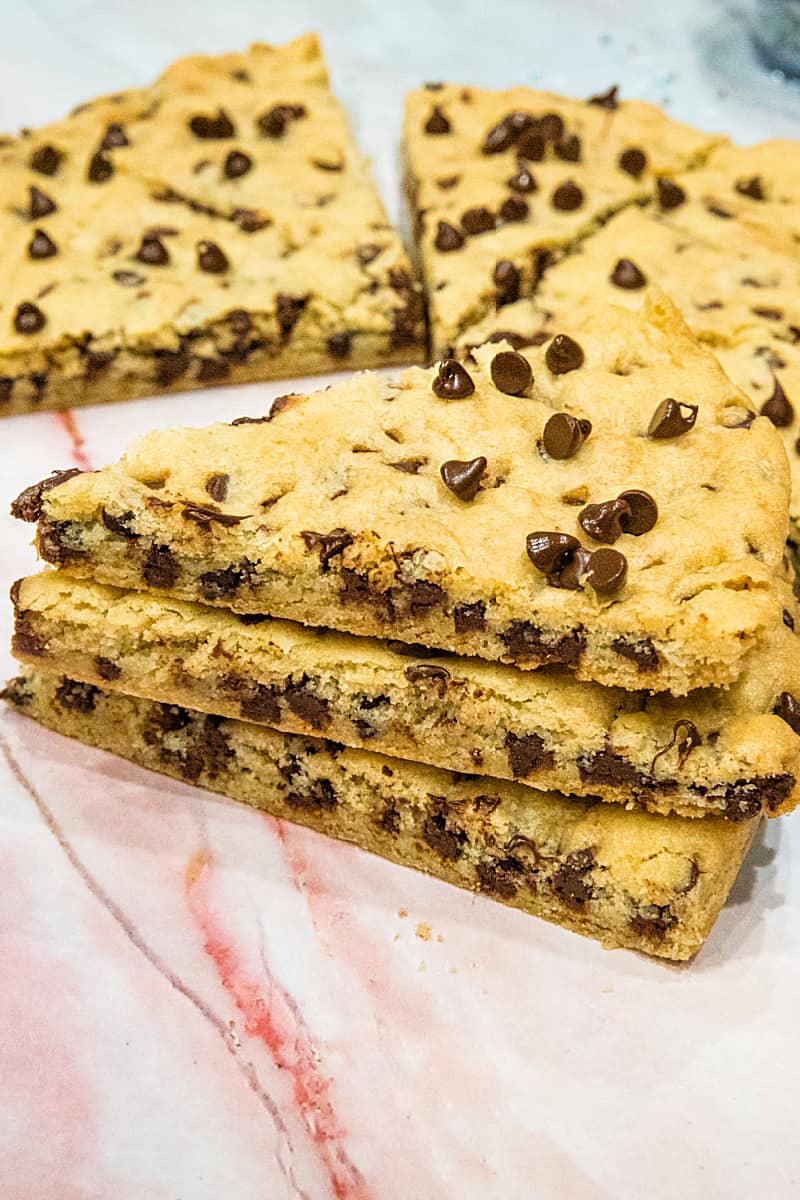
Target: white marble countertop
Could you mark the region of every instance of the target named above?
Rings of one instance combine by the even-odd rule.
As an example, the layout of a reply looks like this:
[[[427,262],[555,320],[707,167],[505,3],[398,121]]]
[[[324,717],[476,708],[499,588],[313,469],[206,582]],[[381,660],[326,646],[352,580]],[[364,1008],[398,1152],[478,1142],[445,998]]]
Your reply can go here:
[[[800,992],[800,821],[773,822],[758,842],[703,953],[689,968],[670,968],[624,952],[610,954],[564,931],[64,741],[6,713],[0,719],[0,1196],[5,1200],[592,1200],[794,1198],[800,1191],[800,1165],[794,1095],[800,1064],[796,1023]],[[624,93],[664,103],[674,116],[748,140],[800,134],[800,95],[759,74],[751,61],[738,7],[717,2],[647,5],[630,0],[504,1],[459,4],[227,0],[226,4],[32,0],[3,10],[1,46],[0,129],[46,121],[94,93],[145,82],[176,55],[280,40],[319,27],[334,77],[393,209],[397,198],[396,145],[402,92],[425,79],[448,78],[493,85],[527,82],[585,95],[618,82]],[[3,421],[3,491],[7,499],[55,466],[101,464],[145,428],[262,412],[286,382]],[[34,567],[29,530],[1,517],[2,587]],[[0,618],[0,646],[8,644],[8,606]]]

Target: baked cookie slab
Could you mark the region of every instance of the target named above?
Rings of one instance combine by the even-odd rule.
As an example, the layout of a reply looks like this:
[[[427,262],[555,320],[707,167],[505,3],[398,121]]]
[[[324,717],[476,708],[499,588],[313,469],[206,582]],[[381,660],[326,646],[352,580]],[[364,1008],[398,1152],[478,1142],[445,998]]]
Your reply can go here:
[[[0,293],[0,414],[89,403],[224,383],[419,360],[425,351],[423,302],[398,236],[392,228],[342,109],[331,92],[316,36],[305,36],[280,48],[256,44],[246,53],[184,59],[174,64],[150,87],[101,98],[82,106],[64,121],[0,141],[0,236],[4,249],[4,280]]]
[[[542,793],[490,778],[469,778],[325,742],[114,693],[61,676],[31,671],[10,682],[3,695],[14,707],[49,728],[149,768],[244,801],[275,816],[295,821],[468,889],[481,892],[614,947],[626,947],[668,959],[685,960],[696,954],[713,926],[759,824],[758,820],[735,823],[710,816],[701,822],[626,811],[618,807]]]
[[[97,472],[53,477],[23,492],[12,509],[19,518],[37,521],[40,556],[74,574],[123,588],[157,589],[174,596],[368,636],[389,637],[530,668],[561,662],[585,680],[638,689],[647,662],[646,688],[680,695],[697,686],[728,684],[740,674],[748,650],[783,618],[777,583],[788,525],[788,468],[778,434],[768,419],[749,420],[746,398],[727,379],[716,360],[692,338],[671,304],[653,297],[642,314],[607,308],[523,355],[501,346],[483,346],[468,367],[449,360],[430,370],[410,369],[393,382],[365,373],[321,393],[278,398],[267,416],[204,428],[157,432],[138,440],[118,463]]]
[[[139,592],[125,592],[49,571],[16,583],[14,653],[25,663],[106,689],[275,727],[460,772],[484,774],[573,795],[595,796],[632,807],[691,816],[717,814],[734,820],[789,811],[798,798],[797,780],[800,773],[800,652],[793,627],[800,614],[787,586],[783,621],[750,656],[738,681],[726,689],[704,689],[681,699],[577,682],[570,671],[556,666],[532,672],[451,655],[432,655],[423,647],[349,636],[264,617],[253,623],[228,611]],[[646,685],[648,661],[642,660],[641,680]]]
[[[712,148],[727,140],[677,123],[651,104],[618,100],[615,90],[584,102],[524,87],[495,92],[447,84],[411,92],[406,101],[404,140],[408,194],[417,251],[425,278],[434,356],[450,354],[466,328],[485,316],[531,294],[547,266],[592,233],[612,213],[651,196],[661,180],[704,160]]]

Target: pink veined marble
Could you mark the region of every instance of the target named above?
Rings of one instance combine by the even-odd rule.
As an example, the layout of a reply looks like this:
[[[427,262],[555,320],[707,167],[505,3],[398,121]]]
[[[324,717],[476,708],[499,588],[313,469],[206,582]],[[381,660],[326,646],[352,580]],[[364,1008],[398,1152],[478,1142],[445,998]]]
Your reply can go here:
[[[800,1194],[795,1090],[800,1071],[797,1014],[800,1003],[800,821],[772,822],[758,842],[704,951],[690,967],[675,968],[599,946],[510,910],[47,733],[23,717],[0,712],[0,1200],[640,1200],[789,1198]],[[336,17],[320,2],[265,9],[251,0],[226,4],[224,42],[232,46],[321,26],[340,89],[356,108],[357,127],[390,197],[396,189],[392,142],[403,89],[424,78],[481,76],[491,85],[517,79],[587,94],[617,78],[627,95],[675,96],[674,114],[748,138],[798,132],[797,115],[775,117],[718,86],[696,66],[698,6],[678,0],[666,11],[621,0],[614,4],[570,0],[552,22],[552,5],[497,6],[493,22],[470,0],[453,11],[412,1],[397,8],[340,2]],[[44,121],[89,94],[151,77],[171,56],[219,44],[219,16],[214,7],[162,6],[155,22],[142,6],[83,5],[65,25],[64,8],[45,0],[4,14],[4,125]],[[311,383],[298,380],[1,421],[5,501],[54,468],[101,465],[146,429],[263,413],[274,395]],[[34,568],[30,527],[9,520],[4,502],[0,530],[3,587]],[[10,605],[0,607],[4,675],[10,674]]]

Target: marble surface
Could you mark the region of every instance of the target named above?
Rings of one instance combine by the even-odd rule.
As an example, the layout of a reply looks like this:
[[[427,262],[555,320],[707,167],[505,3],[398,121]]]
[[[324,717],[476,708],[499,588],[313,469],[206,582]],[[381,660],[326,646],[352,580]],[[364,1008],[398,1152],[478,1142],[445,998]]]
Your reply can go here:
[[[773,822],[758,842],[703,953],[689,968],[670,968],[624,952],[609,953],[561,930],[65,741],[7,713],[0,717],[0,1194],[4,1200],[470,1200],[582,1200],[792,1197],[800,1186],[793,1088],[800,1066],[795,1020],[800,993],[800,821]],[[626,92],[665,102],[673,114],[745,139],[800,133],[800,98],[751,67],[738,11],[719,3],[650,5],[614,0],[477,4],[264,3],[230,0],[224,5],[31,1],[3,11],[0,128],[46,120],[91,93],[144,81],[175,54],[282,38],[319,26],[335,76],[391,205],[396,195],[395,151],[401,93],[420,79],[446,77],[493,84],[525,80],[584,95],[617,80]],[[61,416],[42,414],[3,422],[3,490],[7,499],[54,467],[100,465],[144,429],[262,412],[285,383],[149,400]],[[33,567],[29,528],[1,518],[2,587]],[[0,644],[7,645],[8,607],[2,607]]]

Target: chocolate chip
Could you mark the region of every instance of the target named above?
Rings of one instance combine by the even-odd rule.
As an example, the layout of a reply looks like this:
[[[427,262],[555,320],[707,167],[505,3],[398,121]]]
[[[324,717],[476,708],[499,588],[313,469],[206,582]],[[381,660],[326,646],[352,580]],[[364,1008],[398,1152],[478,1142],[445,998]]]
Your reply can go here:
[[[628,566],[626,557],[616,550],[604,548],[592,552],[585,575],[586,581],[600,596],[607,596],[615,594],[623,588],[627,580]]]
[[[714,203],[708,203],[706,206],[706,210],[711,214],[723,219],[733,219],[733,213],[721,206]]]
[[[550,343],[545,354],[545,360],[548,367],[553,374],[563,374],[581,367],[584,362],[584,352],[579,344],[567,335],[557,334]]]
[[[580,544],[577,538],[563,533],[538,531],[526,535],[526,551],[532,563],[537,569],[548,577],[558,576],[576,551],[580,549]]]
[[[794,419],[794,408],[787,397],[777,376],[773,376],[774,384],[771,396],[765,401],[760,410],[760,414],[767,417],[778,428],[785,428],[790,426]]]
[[[658,509],[655,500],[646,492],[634,489],[624,491],[619,495],[618,499],[627,505],[629,512],[621,516],[620,523],[624,533],[635,536],[640,536],[650,531],[656,524],[658,517]]]
[[[486,207],[474,207],[465,211],[460,218],[461,228],[469,235],[476,235],[495,229],[495,217]]]
[[[546,141],[538,126],[533,126],[522,131],[517,140],[517,150],[519,158],[525,161],[541,162],[544,158],[546,150]]]
[[[53,200],[38,188],[34,186],[29,186],[29,196],[28,215],[30,219],[35,220],[40,219],[48,215],[57,210],[57,206]]]
[[[532,370],[527,360],[514,350],[498,352],[491,361],[490,370],[492,381],[499,391],[512,396],[520,396],[528,390],[533,381]]]
[[[438,371],[432,382],[432,390],[437,397],[448,400],[458,400],[465,399],[473,394],[475,389],[473,380],[463,365],[454,359],[445,359],[439,364]]]
[[[585,419],[578,419],[566,413],[555,413],[546,422],[542,437],[545,450],[550,457],[557,460],[567,460],[575,455],[591,432],[591,422]]]
[[[387,463],[388,466],[403,473],[415,475],[418,474],[421,467],[427,464],[429,460],[424,456],[419,457],[413,457],[393,462]]]
[[[129,141],[122,125],[117,123],[111,123],[107,127],[99,146],[100,150],[106,150],[128,146]]]
[[[662,210],[668,211],[677,208],[686,201],[686,194],[683,188],[672,180],[666,177],[659,177],[656,182],[658,202]]]
[[[554,143],[554,152],[557,157],[563,161],[576,162],[580,161],[581,155],[581,143],[579,137],[573,134],[562,138]]]
[[[351,354],[352,348],[352,335],[347,332],[340,332],[330,336],[327,340],[327,346],[328,352],[333,358],[340,359],[346,358]]]
[[[283,136],[290,121],[298,119],[306,115],[306,108],[302,105],[277,104],[259,117],[257,123],[259,129],[264,135],[273,138],[279,138]]]
[[[526,220],[529,214],[529,207],[526,201],[518,196],[511,196],[504,200],[499,210],[499,216],[502,221],[509,223],[522,221]]]
[[[505,118],[489,130],[483,143],[482,152],[486,155],[504,152],[515,142],[516,133],[507,117]]]
[[[627,290],[635,290],[644,287],[647,282],[646,276],[634,262],[627,258],[619,258],[609,278],[611,283],[620,288]]]
[[[480,482],[486,470],[487,462],[486,457],[480,456],[472,460],[465,461],[457,460],[449,460],[441,465],[440,474],[445,485],[455,496],[464,501],[469,501],[473,500],[479,489]]]
[[[63,156],[61,152],[51,145],[46,144],[37,148],[31,155],[29,162],[31,168],[41,174],[51,177],[57,173]]]
[[[185,375],[189,368],[191,361],[191,357],[187,349],[182,348],[174,351],[164,350],[156,350],[154,356],[156,364],[155,381],[162,386],[168,386]]]
[[[493,279],[496,289],[495,303],[498,308],[514,302],[519,299],[521,278],[519,270],[511,260],[505,259],[497,262],[493,271]]]
[[[617,638],[612,643],[612,650],[617,654],[634,663],[639,673],[650,673],[658,670],[660,666],[660,660],[656,648],[649,639],[641,639],[635,642],[630,642],[622,638]]]
[[[509,766],[514,779],[527,778],[537,771],[543,769],[551,769],[554,764],[554,754],[546,749],[543,739],[536,733],[526,734],[520,737],[508,730],[504,744],[508,754]]]
[[[621,498],[614,500],[587,505],[578,516],[578,521],[582,529],[592,538],[596,541],[607,544],[613,544],[622,534],[621,517],[630,513],[628,506]]]
[[[437,228],[437,232],[434,241],[435,248],[441,252],[447,253],[460,249],[464,244],[464,237],[462,233],[450,223],[439,220]]]
[[[139,261],[149,266],[163,266],[169,263],[170,257],[167,249],[159,237],[147,232],[142,238],[140,246],[134,257]]]
[[[640,148],[628,148],[621,153],[618,160],[618,164],[621,169],[633,177],[638,179],[642,174],[646,166],[647,160],[646,154]]]
[[[239,700],[240,710],[240,715],[247,720],[274,725],[278,723],[281,717],[280,706],[277,693],[274,687],[255,682],[247,681]]]
[[[426,682],[440,683],[446,685],[451,677],[450,672],[445,668],[440,666],[427,664],[418,664],[407,667],[404,673],[409,682],[413,683]]]
[[[767,320],[781,320],[784,314],[782,309],[766,307],[755,307],[750,308],[753,314]]]
[[[9,376],[0,376],[0,404],[7,404],[11,401],[14,388],[14,379]]]
[[[98,655],[95,659],[95,669],[100,678],[106,681],[115,681],[121,677],[122,671],[118,664],[106,657]]]
[[[205,488],[206,492],[215,502],[221,503],[227,499],[230,477],[228,473],[216,473],[209,476],[206,481]]]
[[[279,293],[276,296],[276,316],[284,343],[288,340],[294,328],[301,316],[306,306],[309,296],[295,296]]]
[[[327,570],[330,559],[342,553],[354,540],[353,535],[341,528],[336,528],[325,534],[313,531],[302,531],[301,535],[306,546],[310,550],[318,549],[321,567],[323,571]]]
[[[564,123],[562,118],[558,113],[550,112],[542,116],[538,122],[538,127],[545,140],[554,143],[558,142],[562,139],[564,131]]]
[[[599,107],[609,111],[614,111],[619,107],[618,92],[619,90],[618,85],[612,85],[606,92],[593,95],[586,102],[592,105]]]
[[[795,629],[795,621],[793,616],[788,610],[784,609],[783,612],[783,624],[793,632]]]
[[[554,872],[551,879],[551,887],[558,898],[570,909],[581,911],[594,894],[591,884],[586,877],[594,865],[594,855],[592,850],[588,848],[570,852]]]
[[[425,132],[432,135],[440,135],[449,133],[451,129],[451,123],[439,105],[434,105],[424,126]]]
[[[444,796],[430,796],[431,808],[422,825],[422,836],[426,843],[445,861],[457,861],[463,854],[464,846],[468,841],[467,833],[449,820],[449,806]]]
[[[534,177],[524,163],[519,163],[517,172],[507,180],[507,185],[512,191],[527,194],[536,192],[538,189],[538,184]]]
[[[120,270],[113,272],[112,277],[120,286],[131,287],[138,286],[145,283],[145,278],[139,274],[128,270]]]
[[[372,243],[374,244],[363,244],[357,247],[356,252],[356,257],[361,266],[365,266],[372,262],[381,252],[385,247],[381,245]]]
[[[554,208],[561,211],[574,211],[581,207],[584,201],[584,195],[582,190],[574,181],[570,180],[557,186],[551,195],[551,202]]]
[[[211,506],[201,505],[191,502],[184,502],[182,515],[186,520],[191,520],[204,527],[209,527],[213,523],[229,528],[241,523],[247,517],[222,512]]]
[[[58,251],[55,242],[43,231],[37,228],[34,232],[33,236],[28,246],[28,256],[32,259],[44,259],[56,255]]]
[[[204,599],[214,601],[230,597],[238,591],[245,579],[245,573],[238,567],[232,566],[222,569],[203,573],[200,577],[201,590]]]
[[[196,377],[199,382],[203,382],[214,383],[228,377],[230,373],[230,366],[225,360],[219,359],[200,357],[198,360],[198,367]]]
[[[62,707],[70,711],[74,711],[84,715],[94,711],[99,689],[91,684],[77,681],[64,677],[60,686],[56,689],[55,698]]]
[[[456,174],[444,177],[441,177],[436,180],[437,186],[442,190],[448,190],[456,186],[460,179],[460,175]]]
[[[12,516],[27,522],[36,522],[42,514],[42,502],[44,493],[78,475],[83,474],[79,468],[70,468],[65,470],[55,470],[46,478],[24,489],[10,505],[10,511]]]
[[[180,567],[168,546],[153,545],[149,550],[142,566],[142,575],[144,580],[150,587],[161,588],[168,588],[174,585],[180,573]]]
[[[207,273],[220,274],[226,272],[229,268],[229,262],[225,254],[216,243],[209,241],[201,241],[196,244],[198,268]]]
[[[234,210],[233,215],[239,227],[243,232],[252,233],[268,227],[272,224],[272,220],[261,215],[257,212],[249,209],[238,208]]]
[[[223,171],[226,178],[233,179],[241,177],[248,173],[252,167],[252,159],[245,152],[238,150],[232,150],[228,154],[225,160]]]
[[[131,540],[137,539],[137,535],[131,527],[134,520],[134,515],[132,511],[128,510],[118,515],[110,513],[106,508],[101,509],[101,519],[104,526],[111,532],[118,536]]]
[[[102,151],[98,150],[90,159],[87,171],[87,176],[88,180],[94,183],[99,183],[106,182],[114,173],[114,168],[111,159]]]
[[[527,621],[516,620],[511,622],[500,636],[509,654],[514,661],[535,661],[542,664],[554,662],[576,667],[580,661],[585,649],[585,637],[581,632],[575,631],[561,636],[552,641],[546,641],[540,628]]]
[[[792,728],[795,733],[800,734],[800,701],[790,692],[784,690],[780,695],[772,711],[776,715],[780,717]]]
[[[323,730],[330,724],[331,718],[328,701],[315,695],[305,683],[291,685],[285,689],[285,699],[288,706],[294,714],[313,728],[317,730]]]
[[[765,199],[761,178],[757,175],[747,179],[738,180],[735,184],[735,190],[743,196],[750,198],[754,200],[761,201]]]
[[[216,115],[212,116],[206,115],[197,115],[192,117],[189,122],[189,127],[191,131],[197,138],[205,140],[216,139],[225,139],[233,137],[235,132],[232,121],[224,109],[219,108]]]
[[[453,615],[455,633],[480,632],[486,631],[487,626],[485,615],[485,604],[481,601],[471,603],[455,605]]]
[[[22,302],[17,306],[14,319],[14,328],[21,335],[31,335],[40,331],[46,323],[45,314],[34,304],[30,302]]]
[[[662,439],[678,437],[690,431],[694,426],[698,411],[698,406],[679,402],[671,398],[667,398],[659,404],[654,413],[648,428],[648,435],[653,438]]]

